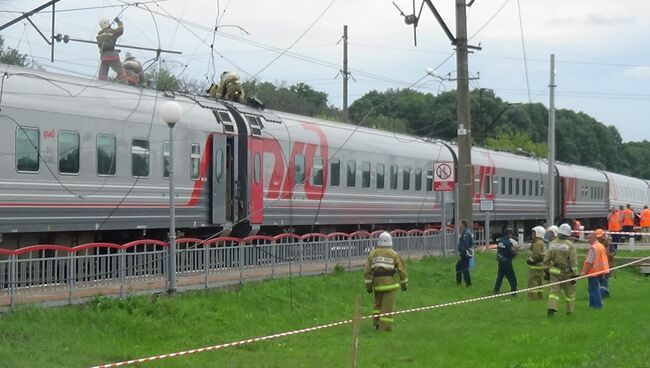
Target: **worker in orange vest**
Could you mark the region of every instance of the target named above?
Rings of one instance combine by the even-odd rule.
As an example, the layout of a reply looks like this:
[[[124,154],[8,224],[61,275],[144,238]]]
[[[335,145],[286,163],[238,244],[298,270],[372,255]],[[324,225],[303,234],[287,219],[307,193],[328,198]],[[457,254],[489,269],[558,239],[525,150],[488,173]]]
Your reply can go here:
[[[622,227],[620,219],[620,215],[614,206],[612,208],[608,216],[608,231],[611,233],[617,233],[621,231]],[[612,239],[613,246],[617,248],[617,245],[620,241],[620,234],[610,234]]]
[[[650,241],[650,210],[647,205],[645,205],[642,212],[641,211],[640,221],[640,225],[644,234],[643,237],[643,242],[645,243],[649,243]]]
[[[596,309],[602,308],[602,300],[600,290],[601,280],[609,271],[609,265],[607,255],[607,251],[603,245],[597,240],[604,235],[604,231],[602,229],[598,229],[589,235],[589,239],[591,246],[587,254],[581,273],[588,276],[589,306]]]
[[[631,209],[631,205],[627,203],[627,207],[626,209],[622,211],[622,220],[623,232],[626,233],[633,233],[634,231],[634,224],[635,214],[633,210]],[[632,234],[625,234],[626,238],[629,238],[633,236]]]

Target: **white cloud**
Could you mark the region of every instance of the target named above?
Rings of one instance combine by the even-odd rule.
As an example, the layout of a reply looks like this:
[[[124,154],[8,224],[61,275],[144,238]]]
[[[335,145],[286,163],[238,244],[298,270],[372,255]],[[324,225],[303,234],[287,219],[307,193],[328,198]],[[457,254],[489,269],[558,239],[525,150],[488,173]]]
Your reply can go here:
[[[630,77],[637,78],[650,79],[650,66],[637,66],[624,70],[623,74]]]

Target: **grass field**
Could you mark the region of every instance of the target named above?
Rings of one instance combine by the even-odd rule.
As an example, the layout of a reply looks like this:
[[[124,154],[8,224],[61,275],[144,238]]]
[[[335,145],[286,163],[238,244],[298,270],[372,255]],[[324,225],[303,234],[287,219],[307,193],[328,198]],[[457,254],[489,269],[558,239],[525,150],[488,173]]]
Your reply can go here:
[[[327,276],[285,279],[243,285],[240,290],[216,290],[184,293],[173,298],[134,297],[124,300],[101,298],[87,305],[53,309],[25,307],[0,319],[0,367],[84,367],[114,361],[194,348],[351,318],[355,294],[362,293],[364,314],[370,314],[372,297],[364,292],[362,272],[349,273],[341,271]],[[650,279],[631,268],[619,271],[611,283],[612,298],[606,300],[603,310],[590,310],[587,306],[586,281],[579,281],[576,313],[570,318],[562,311],[550,319],[546,317],[546,302],[529,302],[524,294],[517,298],[504,298],[424,312],[397,316],[393,333],[378,333],[367,320],[362,323],[358,356],[358,367],[502,367],[506,368],[617,367],[650,367]],[[348,367],[352,327],[345,326],[229,349],[145,364],[151,367]],[[496,274],[496,262],[493,255],[479,254],[473,276],[475,285],[470,289],[454,285],[454,258],[434,258],[408,263],[410,284],[409,290],[398,295],[397,308],[401,309],[463,299],[490,294]],[[520,287],[525,287],[527,276],[523,256],[515,261]]]

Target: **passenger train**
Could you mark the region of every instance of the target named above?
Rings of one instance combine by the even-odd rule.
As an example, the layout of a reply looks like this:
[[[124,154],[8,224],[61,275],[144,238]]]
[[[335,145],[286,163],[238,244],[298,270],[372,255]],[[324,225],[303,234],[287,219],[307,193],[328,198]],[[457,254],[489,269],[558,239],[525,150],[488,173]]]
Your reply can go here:
[[[165,239],[169,220],[168,193],[169,129],[159,116],[160,105],[168,101],[177,101],[185,112],[174,129],[173,152],[177,226],[185,235],[206,236],[220,232],[241,236],[257,232],[271,234],[289,230],[299,232],[348,230],[362,228],[410,228],[441,225],[443,209],[449,220],[454,217],[454,193],[446,193],[446,209],[442,205],[442,194],[433,190],[433,165],[437,162],[456,162],[457,147],[451,142],[435,141],[198,96],[181,95],[9,66],[0,64],[3,73],[0,94],[0,228],[3,249],[42,243],[73,245],[96,241],[128,241],[146,236]],[[494,230],[507,223],[528,228],[544,222],[547,212],[545,197],[547,161],[475,147],[472,153],[474,219],[483,222],[479,206],[481,200],[493,200],[494,210],[491,217]],[[557,163],[554,185],[557,190],[556,212],[563,218],[578,218],[589,225],[602,224],[610,206],[630,203],[635,210],[650,202],[650,187],[647,181],[581,166]]]

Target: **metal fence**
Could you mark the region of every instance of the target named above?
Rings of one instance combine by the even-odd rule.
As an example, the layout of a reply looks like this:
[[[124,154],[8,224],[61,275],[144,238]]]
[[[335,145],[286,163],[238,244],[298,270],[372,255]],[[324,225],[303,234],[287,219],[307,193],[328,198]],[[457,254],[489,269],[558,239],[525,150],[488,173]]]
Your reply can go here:
[[[22,248],[12,251],[0,249],[0,305],[13,307],[15,303],[50,302],[56,304],[70,303],[98,295],[118,295],[122,297],[135,292],[152,292],[165,289],[168,273],[167,264],[168,250],[166,242],[155,240],[139,240],[122,245],[107,243],[92,243],[70,248],[58,245],[39,245]],[[295,274],[301,275],[328,272],[338,265],[350,270],[364,263],[368,253],[376,245],[376,238],[381,231],[371,233],[361,231],[353,233],[309,234],[300,236],[293,234],[283,234],[275,237],[263,236],[251,236],[243,239],[223,237],[206,240],[187,238],[177,240],[176,270],[179,288],[207,288],[212,285],[242,283],[246,280],[272,278],[280,275]],[[453,252],[456,248],[453,233],[447,233],[447,249],[443,249],[442,234],[435,230],[396,230],[391,232],[395,249],[406,259],[431,255],[442,255]]]

